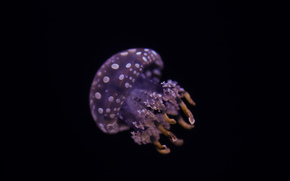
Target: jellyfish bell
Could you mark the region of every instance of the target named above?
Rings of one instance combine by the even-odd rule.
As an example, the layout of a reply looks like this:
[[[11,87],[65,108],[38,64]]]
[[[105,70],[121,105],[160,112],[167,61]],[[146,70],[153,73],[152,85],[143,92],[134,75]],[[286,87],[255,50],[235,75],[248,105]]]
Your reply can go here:
[[[170,130],[170,125],[178,123],[186,129],[193,129],[195,121],[191,112],[183,101],[183,97],[190,105],[196,105],[187,91],[181,88],[176,81],[169,80],[160,83],[161,70],[163,69],[163,62],[158,53],[151,49],[141,48],[136,48],[123,51],[116,54],[109,58],[101,67],[97,72],[91,86],[90,95],[90,107],[93,118],[98,126],[104,133],[113,134],[133,128],[132,135],[133,140],[138,144],[145,144],[150,143],[154,144],[157,151],[163,154],[168,154],[171,150],[159,142],[160,134],[167,136],[171,142],[178,146],[183,145],[183,140],[176,137]],[[180,113],[180,108],[188,118],[188,122],[184,121]],[[168,116],[175,116],[177,120],[171,118]]]

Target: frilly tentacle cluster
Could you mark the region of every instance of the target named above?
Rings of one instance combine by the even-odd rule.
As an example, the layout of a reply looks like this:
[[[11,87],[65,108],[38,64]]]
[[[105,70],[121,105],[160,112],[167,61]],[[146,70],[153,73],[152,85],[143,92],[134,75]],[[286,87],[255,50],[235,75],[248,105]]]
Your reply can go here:
[[[166,121],[162,115],[162,113],[166,113],[170,115],[176,116],[180,113],[177,112],[180,110],[178,102],[178,99],[183,98],[184,89],[180,87],[176,81],[169,80],[166,82],[162,82],[161,85],[163,89],[162,93],[155,92],[151,92],[140,90],[141,94],[146,100],[139,104],[143,104],[143,108],[137,110],[138,114],[137,115],[137,121],[132,122],[136,129],[131,132],[132,137],[137,144],[144,144],[151,143],[152,137],[159,141],[161,131],[156,127],[156,123],[162,125],[166,130],[170,130],[170,124]]]
[[[177,96],[179,98],[183,98],[184,96],[184,94],[185,90],[178,85],[178,82],[170,80],[169,79],[166,83],[165,81],[161,83],[161,84],[163,88],[163,99],[164,101],[168,101],[172,103],[175,103],[176,101]]]

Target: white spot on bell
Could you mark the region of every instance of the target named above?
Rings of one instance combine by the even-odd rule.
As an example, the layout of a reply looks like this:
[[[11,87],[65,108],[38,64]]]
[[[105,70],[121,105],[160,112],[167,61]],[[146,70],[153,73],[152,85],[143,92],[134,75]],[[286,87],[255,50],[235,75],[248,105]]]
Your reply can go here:
[[[128,88],[130,87],[130,84],[129,83],[125,83],[125,87]]]
[[[108,100],[109,102],[113,102],[114,98],[113,96],[109,96]]]
[[[151,57],[149,56],[146,57],[149,59],[150,63],[151,61]]]
[[[126,66],[126,68],[130,68],[131,67],[131,63],[127,63]]]
[[[122,55],[120,56],[124,56],[128,55],[128,52],[124,52],[120,53]]]
[[[119,80],[123,80],[124,78],[124,74],[122,74],[119,76]]]
[[[147,58],[143,56],[142,59],[146,62],[147,62]]]
[[[101,97],[101,94],[98,92],[95,93],[95,98],[98,99],[102,98]]]
[[[107,108],[106,111],[108,113],[111,111],[110,108]]]
[[[136,55],[138,55],[142,54],[142,52],[137,52]]]
[[[110,117],[113,118],[115,117],[115,114],[110,114]]]
[[[118,70],[119,66],[117,63],[115,63],[111,65],[111,68],[116,70],[117,68]]]
[[[120,103],[120,99],[116,99],[116,102],[119,103]]]
[[[132,53],[136,51],[136,49],[129,49],[128,51]]]
[[[98,111],[101,115],[103,113],[103,109],[102,108],[98,108]]]
[[[137,68],[141,67],[140,66],[140,64],[136,63],[135,66]]]
[[[108,83],[110,80],[111,79],[107,76],[104,76],[103,81],[104,83]]]

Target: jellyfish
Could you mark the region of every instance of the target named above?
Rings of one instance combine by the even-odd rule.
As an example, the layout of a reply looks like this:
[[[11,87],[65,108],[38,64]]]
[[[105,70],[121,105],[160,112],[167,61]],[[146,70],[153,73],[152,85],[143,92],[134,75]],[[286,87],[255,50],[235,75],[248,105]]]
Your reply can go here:
[[[158,152],[164,154],[170,153],[170,149],[165,145],[160,143],[160,135],[165,135],[174,145],[179,146],[183,145],[183,140],[176,137],[170,130],[170,126],[177,123],[186,129],[193,129],[195,121],[192,113],[188,108],[186,104],[183,100],[185,99],[189,104],[195,106],[195,102],[192,99],[189,93],[179,86],[178,82],[170,80],[160,82],[161,71],[163,68],[163,62],[159,54],[154,50],[146,48],[133,48],[118,53],[109,58],[98,70],[92,82],[89,97],[91,113],[94,120],[98,127],[106,134],[115,134],[121,131],[132,129],[131,133],[134,140],[138,145],[152,143]],[[182,111],[188,119],[188,122],[183,119]]]

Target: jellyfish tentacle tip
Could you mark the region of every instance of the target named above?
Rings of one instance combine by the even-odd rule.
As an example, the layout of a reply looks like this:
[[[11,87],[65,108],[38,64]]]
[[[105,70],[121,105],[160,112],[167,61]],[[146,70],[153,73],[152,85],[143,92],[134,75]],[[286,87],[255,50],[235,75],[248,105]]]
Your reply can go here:
[[[157,151],[162,154],[168,154],[172,151],[170,149],[165,146],[167,145],[162,145],[163,148],[162,149],[156,148]]]
[[[186,122],[184,120],[180,115],[178,118],[178,123],[185,129],[189,130],[195,127],[194,124],[189,124]]]
[[[189,93],[185,91],[184,94],[184,96],[188,103],[189,103],[194,106],[196,106],[196,103],[195,102],[191,97]]]
[[[176,123],[175,119],[171,118],[169,118],[167,114],[164,112],[163,111],[162,116],[169,124],[176,124]]]
[[[165,145],[162,145],[156,138],[152,137],[151,136],[151,140],[153,144],[155,147],[155,148],[159,153],[164,154],[169,154],[171,152],[169,148]]]

